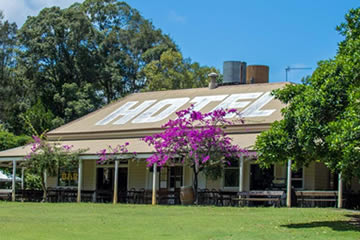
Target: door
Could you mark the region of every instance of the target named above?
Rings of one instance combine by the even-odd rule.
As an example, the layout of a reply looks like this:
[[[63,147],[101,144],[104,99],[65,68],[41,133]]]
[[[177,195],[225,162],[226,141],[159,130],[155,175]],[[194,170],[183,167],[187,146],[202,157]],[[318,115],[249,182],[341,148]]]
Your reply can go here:
[[[274,180],[274,168],[273,164],[270,168],[265,169],[259,168],[261,167],[257,164],[251,164],[250,181],[250,190],[262,190],[271,189],[273,178]]]
[[[97,168],[97,188],[95,189],[102,191],[109,191],[113,190],[113,172],[111,168]]]
[[[114,189],[115,168],[97,168],[97,190],[104,191],[113,191]],[[127,190],[127,181],[128,177],[127,176],[128,172],[126,167],[122,167],[124,168],[119,168],[118,183],[118,191],[121,192],[126,192]]]
[[[126,192],[127,190],[128,171],[129,170],[125,167],[121,167],[123,168],[119,168],[118,185],[118,191],[121,192]]]

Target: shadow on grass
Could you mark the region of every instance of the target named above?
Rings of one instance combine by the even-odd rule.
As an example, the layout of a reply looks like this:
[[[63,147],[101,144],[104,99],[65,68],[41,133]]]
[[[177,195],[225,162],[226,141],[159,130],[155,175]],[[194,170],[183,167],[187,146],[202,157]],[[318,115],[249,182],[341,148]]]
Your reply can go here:
[[[356,231],[360,232],[360,215],[347,215],[345,216],[349,218],[349,220],[337,221],[317,221],[306,223],[299,223],[293,224],[281,225],[281,227],[291,228],[292,229],[311,228],[326,227],[330,228],[335,231]]]

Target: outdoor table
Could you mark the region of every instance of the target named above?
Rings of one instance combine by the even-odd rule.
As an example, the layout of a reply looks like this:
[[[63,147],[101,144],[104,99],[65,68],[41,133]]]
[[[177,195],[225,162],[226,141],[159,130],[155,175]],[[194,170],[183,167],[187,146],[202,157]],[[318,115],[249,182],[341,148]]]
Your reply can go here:
[[[237,196],[237,192],[231,191],[221,191],[220,189],[219,193],[220,197],[220,199],[219,199],[222,206],[230,206],[232,203],[232,199]]]
[[[160,204],[164,203],[165,204],[179,204],[180,202],[180,193],[179,191],[169,190],[162,190],[157,192],[157,202]]]

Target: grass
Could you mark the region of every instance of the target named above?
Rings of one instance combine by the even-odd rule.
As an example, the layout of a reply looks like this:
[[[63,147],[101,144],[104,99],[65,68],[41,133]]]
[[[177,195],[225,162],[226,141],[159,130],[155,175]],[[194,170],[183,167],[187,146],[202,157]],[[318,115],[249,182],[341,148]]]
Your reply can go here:
[[[168,239],[199,239],[218,240],[244,239],[248,240],[255,239],[274,239],[278,240],[303,239],[353,239],[360,239],[360,229],[358,225],[348,223],[353,219],[360,218],[360,213],[334,209],[268,208],[205,207],[161,206],[139,205],[121,205],[84,203],[80,204],[72,203],[53,204],[47,203],[22,203],[0,202],[0,240],[25,239],[62,239],[81,239],[92,240],[121,239],[142,240],[151,239],[155,240]]]

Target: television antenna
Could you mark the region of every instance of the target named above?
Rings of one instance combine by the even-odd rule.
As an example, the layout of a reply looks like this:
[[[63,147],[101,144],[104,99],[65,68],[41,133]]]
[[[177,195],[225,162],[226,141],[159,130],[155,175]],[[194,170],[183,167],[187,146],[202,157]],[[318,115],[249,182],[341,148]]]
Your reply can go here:
[[[307,67],[302,68],[296,67],[291,67],[289,66],[285,68],[286,76],[286,83],[288,80],[288,72],[290,72],[292,70],[310,70],[313,68]]]

